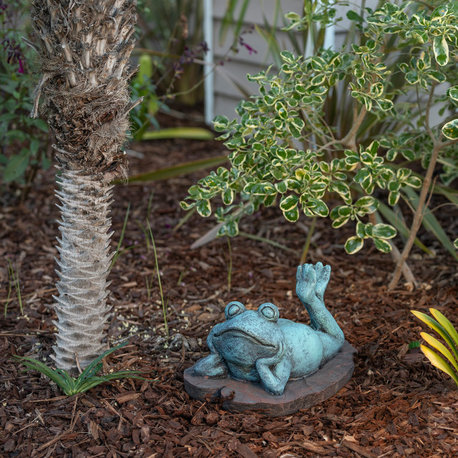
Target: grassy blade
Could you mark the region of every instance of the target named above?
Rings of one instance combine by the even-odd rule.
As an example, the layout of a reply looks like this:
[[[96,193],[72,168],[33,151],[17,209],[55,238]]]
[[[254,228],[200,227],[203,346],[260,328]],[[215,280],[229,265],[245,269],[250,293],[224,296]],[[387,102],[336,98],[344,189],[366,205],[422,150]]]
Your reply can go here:
[[[10,277],[10,273],[9,266],[8,264],[8,277],[10,280],[8,283],[8,291],[7,296],[4,307],[4,318],[6,318],[8,306],[11,300],[12,284]],[[11,261],[8,260],[9,264]]]
[[[451,337],[455,344],[455,349],[458,350],[458,333],[455,329],[452,324],[439,310],[433,308],[429,308],[430,312],[434,317],[443,327],[448,333]]]
[[[174,166],[148,172],[129,177],[128,183],[139,183],[162,180],[184,175],[197,171],[202,170],[219,165],[227,161],[227,156],[215,156],[217,157],[208,158],[182,163]],[[120,181],[116,181],[115,183],[120,183]]]
[[[43,363],[35,359],[28,357],[22,357],[17,355],[13,355],[16,359],[20,361],[23,365],[30,369],[35,370],[43,374],[49,378],[53,381],[65,392],[69,387],[66,378],[63,377],[60,371],[53,370]]]
[[[296,251],[286,246],[272,240],[259,236],[241,231],[239,234],[239,236],[258,241],[264,243],[266,243],[272,246],[291,253],[297,253]]]
[[[453,378],[458,387],[458,376],[446,361],[428,347],[422,344],[420,347],[422,351],[429,360],[433,365]]]
[[[147,220],[148,233],[152,244],[154,257],[158,283],[159,287],[161,302],[163,314],[163,318],[167,339],[169,336],[169,331],[167,319],[167,304],[165,303],[162,285],[161,278],[158,261],[157,252],[155,241],[149,220]]]
[[[196,208],[195,207],[186,213],[184,217],[180,219],[176,226],[173,228],[172,233],[176,233],[194,214],[196,212]]]
[[[246,11],[250,2],[250,0],[244,0],[241,7],[238,19],[235,25],[235,28],[233,32],[234,40],[234,45],[236,40],[238,40],[239,37],[241,33],[241,30],[244,24],[245,14],[246,16]]]
[[[458,364],[452,354],[441,342],[431,335],[424,332],[419,333],[423,339],[431,346],[440,352],[444,356],[446,357],[449,362],[453,365],[457,372],[458,374]]]
[[[412,314],[422,321],[439,334],[445,341],[453,353],[455,358],[458,360],[458,353],[456,350],[452,339],[445,329],[434,319],[422,312],[411,310]]]
[[[257,25],[255,25],[255,29],[260,36],[265,40],[268,46],[268,53],[272,58],[276,66],[280,67],[282,62],[280,56],[281,49],[279,44],[277,40],[275,32],[276,32],[275,28],[270,29],[269,25],[266,19],[264,17],[264,29]]]
[[[142,380],[148,380],[143,377],[139,376],[140,371],[121,371],[112,373],[97,377],[93,377],[80,385],[78,392],[82,393],[96,386],[101,384],[115,379],[130,378]]]
[[[91,362],[85,369],[77,379],[86,379],[92,376],[100,370],[102,366],[101,365],[103,359],[110,354],[127,345],[129,343],[126,341],[106,351]]]
[[[130,210],[130,202],[129,202],[126,213],[119,241],[114,255],[110,266],[110,270],[111,270],[115,263],[117,259],[121,253],[120,249],[124,238],[126,228]]]
[[[23,310],[22,299],[21,295],[20,288],[19,278],[17,277],[12,264],[11,260],[8,259],[8,272],[10,279],[10,289],[11,287],[11,283],[13,284],[16,290],[16,294],[18,299],[19,306],[21,314],[23,315]],[[10,297],[10,293],[9,291],[8,298]]]
[[[177,127],[175,128],[166,128],[154,131],[148,131],[143,134],[141,139],[144,140],[173,139],[179,138],[179,139],[202,140],[211,140],[215,137],[211,131],[204,128],[192,127]]]
[[[378,201],[379,202],[378,211],[383,215],[387,222],[393,225],[398,231],[403,236],[407,239],[409,235],[409,230],[407,227],[398,215],[382,202]],[[414,241],[415,245],[423,251],[429,255],[433,255],[433,252],[430,250],[416,237]]]
[[[57,368],[56,367],[55,372],[58,373],[65,381],[66,385],[68,385],[68,389],[70,390],[74,388],[76,380],[76,379],[71,376],[67,371]]]
[[[219,35],[219,42],[220,46],[223,44],[227,35],[228,28],[234,23],[234,14],[235,8],[239,0],[229,0],[228,5],[224,14],[220,28]],[[237,37],[233,39],[235,40],[237,38]]]
[[[429,208],[426,208],[424,211],[423,219],[422,223],[426,229],[432,233],[440,242],[447,251],[453,256],[455,260],[458,260],[458,256],[454,247],[453,243],[452,243],[436,218]],[[403,190],[407,196],[410,203],[416,209],[418,205],[419,198],[416,192],[407,186],[404,186]]]
[[[95,376],[101,371],[103,367],[103,363],[102,362],[98,362],[97,364],[92,366],[88,366],[79,376],[76,380],[76,384],[77,386],[81,385],[84,381],[89,379]]]
[[[436,184],[433,189],[433,192],[438,193],[443,195],[452,203],[456,205],[458,205],[458,192],[452,188],[441,185]]]

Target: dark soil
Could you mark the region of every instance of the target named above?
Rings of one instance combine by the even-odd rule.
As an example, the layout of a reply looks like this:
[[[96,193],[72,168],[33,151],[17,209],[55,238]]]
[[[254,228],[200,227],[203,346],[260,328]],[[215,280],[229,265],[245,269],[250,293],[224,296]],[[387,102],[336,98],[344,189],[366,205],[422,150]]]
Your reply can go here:
[[[0,212],[0,303],[2,315],[0,329],[0,455],[7,457],[91,456],[110,457],[300,457],[304,456],[423,457],[450,457],[458,455],[457,413],[458,393],[452,381],[428,363],[418,349],[409,350],[409,343],[417,341],[424,327],[410,314],[411,309],[426,311],[436,306],[456,324],[457,290],[456,264],[426,232],[421,234],[423,242],[437,250],[436,258],[427,257],[415,249],[408,263],[422,285],[414,291],[401,284],[393,293],[386,290],[394,266],[391,258],[370,247],[351,257],[345,254],[342,246],[349,233],[330,229],[328,221],[318,221],[307,262],[326,262],[333,268],[325,302],[346,333],[346,338],[358,351],[353,379],[335,396],[314,407],[285,417],[269,418],[254,412],[241,414],[224,411],[220,405],[190,399],[183,387],[183,371],[207,352],[205,340],[212,325],[223,320],[225,303],[236,298],[252,309],[267,301],[275,302],[283,317],[307,323],[307,314],[295,296],[295,271],[303,246],[307,221],[294,225],[286,223],[275,208],[248,217],[241,230],[287,246],[287,250],[244,237],[231,240],[231,257],[226,239],[217,240],[193,251],[189,246],[215,224],[194,215],[177,230],[176,226],[185,215],[177,205],[189,186],[205,172],[140,186],[117,186],[113,205],[114,249],[117,245],[129,202],[131,207],[122,253],[111,271],[111,303],[115,312],[109,331],[111,345],[130,336],[130,345],[107,358],[106,369],[139,369],[153,381],[124,380],[98,386],[87,393],[69,398],[61,395],[56,386],[36,372],[25,372],[11,357],[15,354],[37,357],[48,362],[54,340],[53,304],[58,209],[55,204],[52,171],[41,175],[23,205],[4,205]],[[145,158],[130,158],[132,173],[220,154],[224,149],[220,143],[178,140],[132,145]],[[171,339],[166,338],[153,252],[148,249],[143,229],[148,211],[156,242]],[[11,260],[19,276],[23,306],[21,315],[14,287],[8,304],[7,260]],[[440,217],[449,230],[456,219],[445,206]]]

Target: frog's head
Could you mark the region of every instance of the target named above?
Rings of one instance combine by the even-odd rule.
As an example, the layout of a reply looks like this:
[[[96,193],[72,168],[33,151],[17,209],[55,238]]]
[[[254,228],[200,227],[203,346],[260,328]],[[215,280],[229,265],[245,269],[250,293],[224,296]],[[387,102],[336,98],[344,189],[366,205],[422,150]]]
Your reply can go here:
[[[233,301],[228,304],[225,309],[226,321],[215,326],[209,336],[209,346],[213,348],[228,362],[248,367],[253,365],[260,358],[272,357],[277,354],[281,359],[284,349],[283,334],[278,325],[279,312],[277,307],[270,303],[264,303],[256,310],[247,310],[241,302]]]

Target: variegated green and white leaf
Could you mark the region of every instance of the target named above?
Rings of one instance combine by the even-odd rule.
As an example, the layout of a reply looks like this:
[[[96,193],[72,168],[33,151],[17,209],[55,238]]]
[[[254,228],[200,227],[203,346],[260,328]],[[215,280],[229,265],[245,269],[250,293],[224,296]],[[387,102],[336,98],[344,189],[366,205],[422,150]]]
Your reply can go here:
[[[396,236],[397,232],[395,228],[391,225],[385,224],[380,223],[373,226],[372,231],[372,235],[377,238],[384,239],[390,239]]]
[[[345,249],[348,254],[354,254],[362,249],[362,248],[364,244],[364,240],[363,239],[356,236],[355,236],[348,238],[345,244]]]
[[[196,208],[199,215],[203,217],[208,217],[211,215],[212,211],[210,202],[207,198],[203,200],[197,201]]]
[[[392,247],[390,243],[383,239],[379,238],[373,238],[373,241],[376,248],[380,251],[384,253],[388,253],[392,251]]]
[[[442,128],[442,132],[445,137],[451,140],[457,140],[458,138],[458,118],[455,119],[446,123]]]

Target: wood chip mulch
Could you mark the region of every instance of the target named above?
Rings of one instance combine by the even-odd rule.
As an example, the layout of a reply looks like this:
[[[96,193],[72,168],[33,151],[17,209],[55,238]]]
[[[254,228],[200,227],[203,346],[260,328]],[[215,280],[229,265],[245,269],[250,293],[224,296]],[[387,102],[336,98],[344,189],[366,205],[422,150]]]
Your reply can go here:
[[[69,398],[61,395],[56,386],[36,372],[26,372],[12,359],[13,354],[33,356],[48,361],[54,344],[53,305],[58,208],[53,193],[53,171],[41,174],[24,205],[17,205],[5,195],[0,214],[0,455],[7,457],[268,457],[336,456],[341,457],[458,457],[457,427],[458,393],[452,381],[430,365],[418,349],[408,349],[424,328],[410,313],[411,308],[424,311],[435,306],[456,324],[457,280],[456,264],[427,233],[421,233],[422,240],[437,252],[433,259],[414,249],[409,264],[422,286],[413,291],[401,284],[394,292],[386,292],[394,261],[370,247],[351,257],[344,253],[343,244],[349,232],[330,229],[328,221],[318,221],[307,262],[324,262],[332,265],[332,274],[326,295],[326,304],[344,330],[347,339],[358,351],[354,377],[337,395],[314,407],[285,417],[267,418],[255,412],[241,414],[224,411],[219,404],[191,400],[183,389],[183,370],[207,353],[205,338],[213,325],[224,319],[224,304],[236,298],[252,309],[269,300],[278,306],[282,317],[307,323],[307,314],[295,296],[295,271],[306,235],[308,221],[294,225],[286,223],[275,208],[250,216],[242,225],[242,231],[267,238],[288,247],[288,251],[244,236],[231,241],[231,258],[226,239],[217,240],[195,251],[189,246],[215,224],[194,215],[177,230],[173,230],[184,216],[177,203],[203,172],[142,186],[117,186],[113,207],[114,249],[117,244],[129,202],[131,207],[122,253],[111,271],[111,303],[115,312],[108,332],[111,345],[130,336],[130,344],[106,359],[106,369],[140,369],[151,381],[123,380],[99,386],[86,393]],[[145,158],[131,158],[131,172],[156,168],[222,153],[220,143],[177,140],[133,145]],[[153,253],[148,248],[143,228],[148,210],[156,242],[171,339],[166,339]],[[19,277],[24,311],[21,315],[14,287],[8,304],[7,262],[9,258]],[[456,216],[445,206],[439,216],[447,230],[456,230]]]

